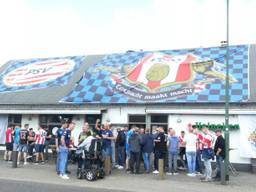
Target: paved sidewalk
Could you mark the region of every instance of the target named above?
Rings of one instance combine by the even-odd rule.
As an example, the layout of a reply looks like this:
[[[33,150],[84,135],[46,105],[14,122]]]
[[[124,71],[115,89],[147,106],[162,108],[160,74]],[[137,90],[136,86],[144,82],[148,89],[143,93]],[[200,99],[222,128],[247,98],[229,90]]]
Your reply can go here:
[[[12,165],[0,160],[0,179],[6,179],[20,181],[28,181],[36,183],[44,183],[61,185],[85,187],[95,188],[102,189],[108,189],[124,191],[151,192],[149,191],[165,191],[180,192],[182,191],[199,192],[207,190],[207,192],[242,192],[255,192],[256,186],[256,175],[251,174],[247,173],[241,173],[236,177],[231,176],[230,180],[231,180],[228,186],[223,186],[216,182],[208,183],[201,183],[198,177],[194,178],[190,178],[183,173],[177,176],[166,176],[165,180],[161,180],[156,176],[152,174],[146,175],[147,174],[135,175],[126,174],[124,171],[114,170],[111,175],[102,180],[98,180],[93,182],[89,182],[85,180],[79,180],[75,178],[76,167],[71,164],[70,169],[72,172],[70,180],[63,180],[58,177],[55,172],[55,166],[47,164],[43,165],[28,165],[24,167],[20,166],[19,168],[13,168],[10,166]]]

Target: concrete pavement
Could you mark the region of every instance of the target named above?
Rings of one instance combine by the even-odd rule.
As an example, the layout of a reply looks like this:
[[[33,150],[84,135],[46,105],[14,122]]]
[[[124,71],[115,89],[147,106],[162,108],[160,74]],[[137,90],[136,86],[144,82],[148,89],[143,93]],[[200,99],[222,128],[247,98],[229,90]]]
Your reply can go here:
[[[106,190],[125,191],[136,191],[140,192],[161,191],[184,192],[182,191],[199,192],[203,190],[207,190],[207,192],[242,192],[240,191],[249,192],[255,192],[256,186],[256,175],[248,173],[241,173],[236,177],[231,176],[229,186],[223,186],[216,182],[206,183],[201,183],[198,177],[193,178],[186,176],[184,172],[177,176],[166,176],[165,180],[161,180],[156,176],[152,174],[131,175],[124,172],[125,171],[114,170],[111,175],[102,180],[98,180],[93,182],[89,182],[85,180],[78,180],[75,175],[76,171],[76,167],[72,164],[69,168],[72,172],[70,180],[63,180],[58,177],[55,172],[55,166],[51,164],[39,165],[33,165],[21,166],[18,168],[13,168],[10,166],[12,165],[0,160],[0,179],[6,179],[10,181],[24,181],[39,184],[44,184],[65,186],[73,188],[78,187],[85,188],[102,189],[102,191]]]
[[[47,192],[45,191],[52,192],[50,191],[59,192],[104,192],[122,192],[118,190],[118,191],[103,189],[92,188],[86,187],[66,186],[54,184],[50,184],[38,183],[23,181],[6,180],[0,179],[0,184],[1,188],[0,191],[3,192],[13,192],[17,191],[28,192]]]

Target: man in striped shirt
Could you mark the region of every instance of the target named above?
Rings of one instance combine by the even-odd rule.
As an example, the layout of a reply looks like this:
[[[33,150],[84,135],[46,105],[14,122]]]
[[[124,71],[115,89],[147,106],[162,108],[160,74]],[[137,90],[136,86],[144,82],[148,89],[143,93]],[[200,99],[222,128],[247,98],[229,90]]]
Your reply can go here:
[[[5,133],[6,133],[6,137],[5,141],[6,145],[6,150],[4,156],[4,160],[7,161],[11,161],[12,152],[13,148],[13,136],[12,138],[13,126],[11,125],[9,126],[8,126]]]
[[[39,125],[39,129],[38,130],[35,134],[35,143],[36,159],[36,164],[40,163],[39,162],[39,158],[41,157],[41,162],[44,163],[44,155],[43,157],[44,146],[46,138],[47,133],[46,132],[43,128],[43,127]]]
[[[213,138],[210,134],[209,129],[207,127],[203,127],[202,132],[203,130],[203,134],[204,132],[202,143],[203,145],[202,158],[204,162],[205,170],[204,176],[201,179],[202,181],[209,182],[212,180],[212,173],[211,160],[214,156],[214,153],[212,148]]]

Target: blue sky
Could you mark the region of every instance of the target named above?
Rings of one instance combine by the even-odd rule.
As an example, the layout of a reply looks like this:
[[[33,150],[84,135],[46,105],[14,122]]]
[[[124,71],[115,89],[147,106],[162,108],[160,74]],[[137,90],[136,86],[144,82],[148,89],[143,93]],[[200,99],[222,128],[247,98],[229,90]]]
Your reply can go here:
[[[127,50],[155,50],[197,47],[218,46],[226,37],[226,13],[225,0],[43,0],[8,0],[0,1],[0,65],[11,59],[77,55],[97,54],[119,52],[124,52]],[[253,24],[256,17],[256,0],[230,0],[230,36],[231,44],[236,44],[255,43],[256,37],[256,28]]]

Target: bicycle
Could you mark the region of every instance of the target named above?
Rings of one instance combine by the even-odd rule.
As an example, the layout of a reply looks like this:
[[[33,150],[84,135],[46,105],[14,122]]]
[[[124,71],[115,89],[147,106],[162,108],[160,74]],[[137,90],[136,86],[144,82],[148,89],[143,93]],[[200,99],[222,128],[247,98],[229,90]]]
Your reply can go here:
[[[228,168],[230,172],[231,172],[233,176],[238,176],[239,174],[239,173],[235,168],[231,162],[229,160],[228,164]],[[231,148],[230,147],[229,152],[233,150],[236,150],[236,148]]]

